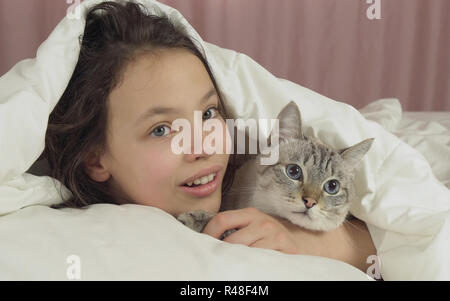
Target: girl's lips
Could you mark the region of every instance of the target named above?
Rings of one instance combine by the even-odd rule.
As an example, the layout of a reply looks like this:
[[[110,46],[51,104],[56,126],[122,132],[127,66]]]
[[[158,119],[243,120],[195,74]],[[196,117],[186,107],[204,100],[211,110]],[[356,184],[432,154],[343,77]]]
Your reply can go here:
[[[206,184],[201,185],[194,187],[186,186],[182,185],[178,187],[185,192],[194,196],[199,197],[204,197],[209,195],[215,192],[219,186],[219,180],[221,175],[221,171],[217,171],[212,181]]]

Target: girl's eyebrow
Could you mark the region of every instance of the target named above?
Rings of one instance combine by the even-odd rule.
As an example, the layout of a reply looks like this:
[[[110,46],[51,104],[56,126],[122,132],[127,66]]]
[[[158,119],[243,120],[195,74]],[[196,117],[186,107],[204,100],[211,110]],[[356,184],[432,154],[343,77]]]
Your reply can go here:
[[[151,107],[146,111],[136,120],[135,125],[136,126],[137,126],[145,120],[156,115],[174,113],[178,112],[180,111],[176,108],[168,107]],[[217,94],[215,89],[213,86],[200,100],[200,105],[207,101],[208,99]]]

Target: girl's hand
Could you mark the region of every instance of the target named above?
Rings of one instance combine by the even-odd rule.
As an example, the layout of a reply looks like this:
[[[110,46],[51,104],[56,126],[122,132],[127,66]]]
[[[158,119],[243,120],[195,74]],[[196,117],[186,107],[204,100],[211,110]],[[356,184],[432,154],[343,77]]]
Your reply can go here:
[[[203,233],[210,235],[218,239],[225,231],[237,228],[239,229],[225,238],[224,241],[231,243],[248,245],[250,247],[271,249],[290,254],[297,254],[298,250],[293,236],[287,228],[274,218],[254,208],[243,208],[245,209],[232,210],[220,212],[215,216],[210,221],[203,230]]]

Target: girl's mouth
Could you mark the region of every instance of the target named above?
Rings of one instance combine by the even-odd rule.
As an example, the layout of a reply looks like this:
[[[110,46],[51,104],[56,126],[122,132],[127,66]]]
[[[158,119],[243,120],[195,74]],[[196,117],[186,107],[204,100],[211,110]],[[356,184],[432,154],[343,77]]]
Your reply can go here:
[[[218,172],[213,172],[205,176],[198,178],[193,181],[179,186],[181,190],[187,193],[197,197],[204,197],[209,195],[216,191],[219,185],[220,171],[216,171]]]
[[[190,187],[194,187],[206,184],[212,181],[216,175],[216,172],[213,172],[209,174],[196,179],[195,180],[185,184],[185,185]]]

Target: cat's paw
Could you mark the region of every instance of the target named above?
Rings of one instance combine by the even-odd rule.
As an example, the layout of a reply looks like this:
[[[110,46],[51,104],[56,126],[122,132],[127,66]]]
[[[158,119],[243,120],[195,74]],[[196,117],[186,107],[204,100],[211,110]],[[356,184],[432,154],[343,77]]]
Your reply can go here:
[[[211,218],[216,214],[201,210],[195,210],[193,211],[192,211],[180,214],[177,218],[177,220],[184,224],[186,226],[192,229],[197,232],[201,232],[206,225],[211,219]]]

